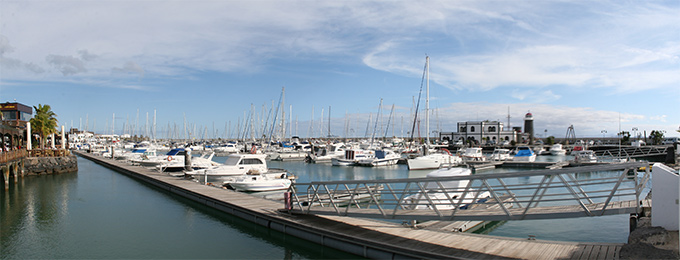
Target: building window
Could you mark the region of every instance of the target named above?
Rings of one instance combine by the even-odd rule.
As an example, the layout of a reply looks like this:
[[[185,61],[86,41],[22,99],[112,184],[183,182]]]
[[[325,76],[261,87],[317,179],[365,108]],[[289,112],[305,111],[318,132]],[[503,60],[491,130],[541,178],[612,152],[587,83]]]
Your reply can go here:
[[[470,132],[475,132],[475,127],[473,126],[470,127]]]
[[[466,132],[466,128],[464,127],[460,127],[460,132]]]
[[[494,126],[489,126],[488,131],[489,132],[496,132],[496,127]]]

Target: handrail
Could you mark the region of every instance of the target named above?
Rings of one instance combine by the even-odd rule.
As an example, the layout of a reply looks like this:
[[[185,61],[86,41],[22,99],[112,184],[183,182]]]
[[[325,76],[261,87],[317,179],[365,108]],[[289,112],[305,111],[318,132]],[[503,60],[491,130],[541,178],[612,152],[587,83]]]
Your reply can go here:
[[[21,158],[27,157],[27,150],[25,149],[17,149],[19,150],[4,151],[0,152],[0,164],[4,164],[11,161],[17,160]]]
[[[638,168],[648,165],[645,161],[624,163],[565,168],[553,170],[541,170],[448,177],[375,180],[319,181],[307,183],[294,183],[288,191],[292,194],[288,207],[293,213],[306,214],[330,214],[349,216],[413,220],[508,220],[553,218],[608,215],[640,212],[639,202],[650,176],[650,171],[647,167],[642,177],[638,177]],[[581,174],[595,174],[594,178],[584,179]],[[453,186],[449,185],[461,181],[463,185]]]

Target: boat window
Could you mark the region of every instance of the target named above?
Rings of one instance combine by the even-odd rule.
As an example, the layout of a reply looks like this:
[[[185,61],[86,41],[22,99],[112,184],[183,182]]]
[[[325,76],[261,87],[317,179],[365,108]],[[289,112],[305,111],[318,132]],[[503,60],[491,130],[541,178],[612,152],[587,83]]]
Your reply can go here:
[[[238,164],[240,159],[240,157],[231,156],[229,157],[228,157],[225,163],[225,165],[230,165],[234,166]]]
[[[262,164],[264,164],[259,159],[255,158],[244,158],[240,163],[240,164],[245,165]]]

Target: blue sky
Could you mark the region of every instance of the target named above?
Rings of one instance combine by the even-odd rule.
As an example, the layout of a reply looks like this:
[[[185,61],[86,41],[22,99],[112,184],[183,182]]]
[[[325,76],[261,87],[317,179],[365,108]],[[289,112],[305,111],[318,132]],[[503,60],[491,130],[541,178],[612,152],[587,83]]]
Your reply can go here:
[[[29,105],[50,104],[62,125],[106,133],[123,133],[123,125],[136,126],[135,133],[142,134],[148,113],[151,122],[155,109],[158,135],[184,135],[185,126],[192,137],[233,135],[237,125],[252,114],[255,131],[259,133],[273,104],[277,105],[284,86],[287,121],[292,109],[293,133],[302,136],[326,135],[329,106],[331,110],[331,133],[337,135],[364,136],[367,128],[372,129],[381,98],[383,103],[382,122],[386,124],[394,104],[393,128],[388,135],[407,135],[421,84],[426,55],[430,56],[430,126],[432,131],[453,131],[457,122],[471,120],[506,120],[509,109],[512,126],[519,126],[528,110],[533,114],[537,133],[563,137],[571,124],[581,136],[614,136],[620,130],[665,130],[667,136],[679,136],[680,119],[680,2],[674,1],[12,1],[1,0],[0,5],[0,102],[16,101]],[[421,122],[420,136],[425,136],[425,122]]]

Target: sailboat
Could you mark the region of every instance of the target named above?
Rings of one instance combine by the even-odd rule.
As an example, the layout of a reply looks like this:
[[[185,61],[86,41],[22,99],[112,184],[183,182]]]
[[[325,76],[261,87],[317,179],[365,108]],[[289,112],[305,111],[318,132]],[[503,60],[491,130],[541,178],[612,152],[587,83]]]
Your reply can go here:
[[[444,153],[429,153],[430,140],[429,135],[429,64],[429,56],[426,56],[425,74],[426,76],[426,145],[424,148],[424,155],[414,158],[407,159],[407,163],[409,170],[432,169],[436,169],[445,166],[449,167],[458,165],[462,163],[462,159],[458,156],[454,155],[447,151]]]

